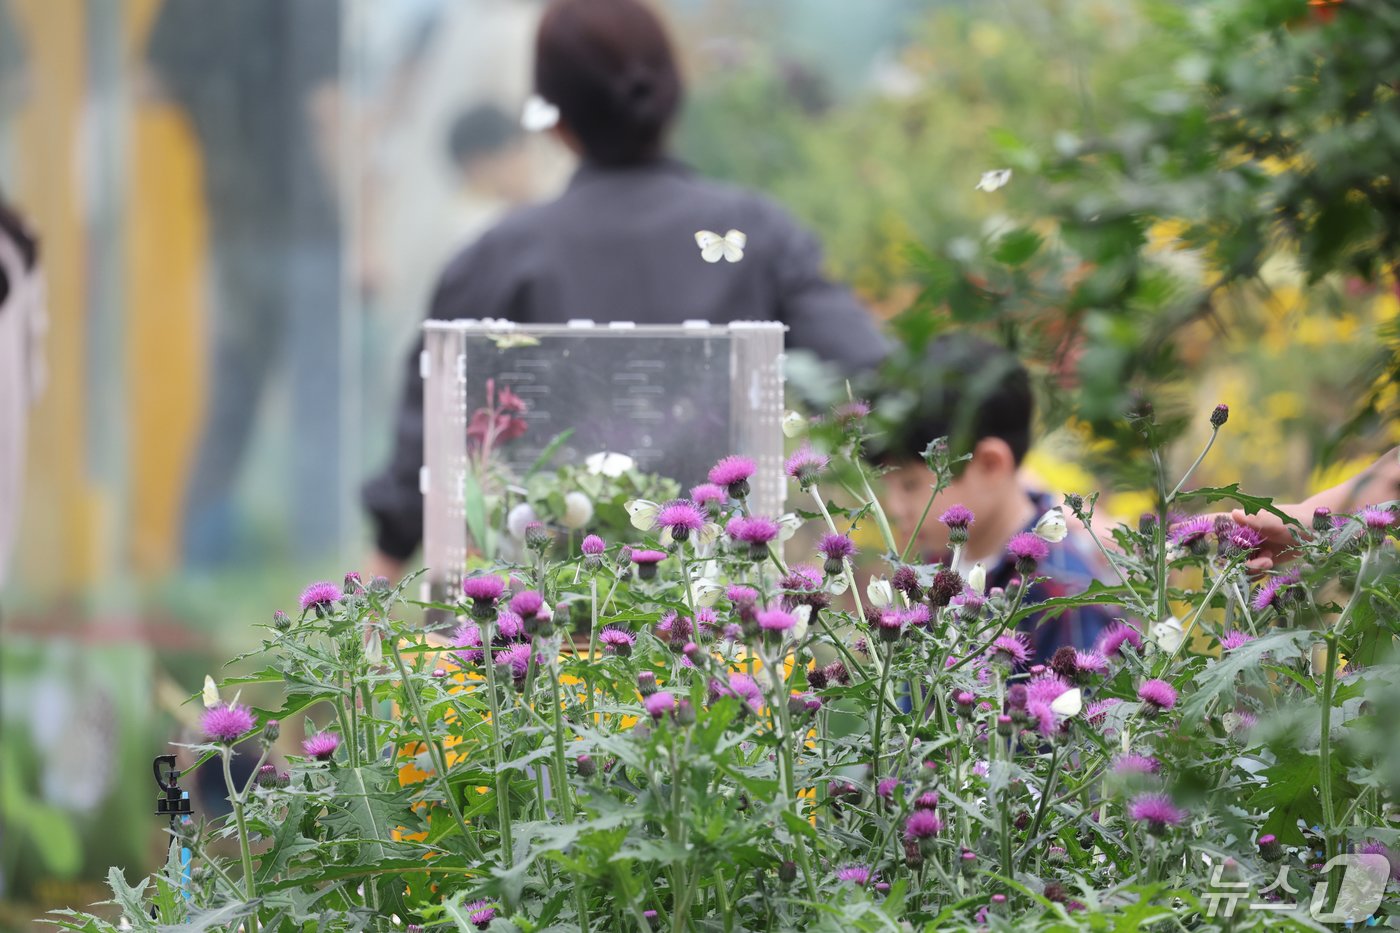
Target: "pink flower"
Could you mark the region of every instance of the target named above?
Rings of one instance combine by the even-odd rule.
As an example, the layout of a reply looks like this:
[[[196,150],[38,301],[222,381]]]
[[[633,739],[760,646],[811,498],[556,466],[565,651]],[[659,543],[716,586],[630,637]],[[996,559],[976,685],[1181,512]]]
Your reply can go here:
[[[495,918],[496,912],[492,902],[484,899],[475,901],[466,905],[469,921],[481,930],[487,929]]]
[[[757,591],[750,587],[741,585],[730,585],[726,591],[726,597],[730,603],[736,606],[755,603],[758,599],[758,595]]]
[[[760,516],[737,516],[729,521],[725,530],[733,540],[745,543],[755,548],[762,548],[778,536],[780,529],[777,523],[772,519]]]
[[[991,653],[994,658],[1004,659],[1016,666],[1022,666],[1030,659],[1030,650],[1026,634],[1018,632],[1014,634],[1004,634],[997,637],[992,644]]]
[[[201,726],[207,739],[231,745],[254,728],[255,718],[250,708],[240,705],[219,704],[206,710],[201,719]]]
[[[1221,646],[1224,651],[1231,651],[1249,642],[1254,640],[1254,636],[1244,632],[1238,631],[1230,631],[1223,634],[1220,639]]]
[[[533,616],[539,613],[544,604],[543,597],[537,591],[527,590],[516,594],[509,602],[510,610],[522,618]]]
[[[797,480],[800,486],[804,489],[808,488],[819,476],[829,463],[829,457],[817,453],[809,445],[805,443],[785,461],[785,471],[791,477]]]
[[[1113,773],[1120,776],[1139,775],[1151,775],[1160,772],[1160,763],[1155,757],[1129,753],[1121,755],[1115,759],[1112,768]]]
[[[471,665],[480,664],[484,659],[484,654],[481,629],[476,622],[465,622],[457,629],[454,636],[454,644],[457,648],[466,649],[455,652],[464,663]]]
[[[497,576],[487,574],[467,577],[462,583],[463,594],[468,598],[479,604],[490,604],[500,599],[504,592],[505,586],[504,582]]]
[[[1140,700],[1152,708],[1159,710],[1171,710],[1177,702],[1177,691],[1168,683],[1159,679],[1150,679],[1143,682],[1139,687],[1137,694]]]
[[[532,657],[531,647],[529,643],[522,642],[507,646],[496,651],[494,655],[494,663],[500,666],[508,666],[511,671],[512,679],[517,685],[523,683],[528,673]]]
[[[780,633],[792,629],[796,623],[795,617],[779,609],[769,609],[758,613],[758,620],[760,628],[768,632]]]
[[[309,757],[322,761],[329,761],[342,742],[339,734],[332,732],[319,732],[305,739],[302,743],[303,752]]]
[[[894,791],[899,785],[899,778],[888,777],[880,780],[877,784],[877,794],[880,798],[888,800],[892,797]]]
[[[834,406],[833,417],[840,427],[848,430],[854,427],[870,414],[871,409],[869,403],[862,400],[853,400]]]
[[[1395,513],[1386,508],[1372,506],[1365,508],[1358,514],[1358,518],[1367,529],[1374,532],[1378,532],[1383,535],[1396,521]]]
[[[941,523],[951,530],[955,529],[964,531],[974,523],[975,517],[971,510],[960,504],[955,504],[943,512],[939,519]]]
[[[849,882],[861,887],[865,886],[871,878],[871,870],[868,866],[858,865],[849,865],[838,869],[835,874],[837,879],[844,882]]]
[[[1171,525],[1167,537],[1168,542],[1182,547],[1188,548],[1201,542],[1214,528],[1213,520],[1206,516],[1196,516]]]
[[[1084,651],[1076,650],[1075,655],[1076,670],[1081,673],[1104,674],[1108,672],[1108,662],[1106,657],[1097,650]]]
[[[703,529],[706,514],[694,503],[684,499],[677,499],[659,509],[654,526],[661,529],[669,529],[676,540],[685,540],[689,533]]]
[[[828,563],[841,561],[854,556],[857,549],[848,536],[837,534],[828,534],[822,537],[817,547],[817,551],[825,558]],[[840,572],[838,571],[831,571],[828,567],[828,572]]]
[[[723,506],[728,500],[728,492],[723,486],[713,483],[705,483],[693,487],[690,492],[692,501],[703,508],[713,505]]]
[[[603,554],[606,549],[606,543],[602,538],[595,534],[590,534],[585,537],[581,543],[581,550],[584,555],[590,557],[597,557]]]
[[[1150,831],[1159,832],[1170,826],[1179,825],[1185,818],[1185,813],[1174,805],[1167,795],[1153,793],[1140,795],[1131,801],[1128,808],[1128,816],[1135,821],[1148,824]]]
[[[1095,725],[1102,725],[1107,715],[1108,711],[1121,704],[1122,700],[1111,697],[1089,703],[1084,709],[1084,719]]]
[[[600,630],[598,638],[607,652],[624,657],[630,656],[635,643],[635,636],[627,630],[617,626],[609,625]]]
[[[1031,532],[1021,532],[1011,538],[1006,547],[1006,551],[1016,564],[1019,573],[1030,573],[1038,563],[1042,562],[1049,557],[1049,548],[1046,542],[1038,536]],[[1023,565],[1029,569],[1022,569]]]
[[[756,462],[748,457],[732,455],[719,460],[708,472],[708,481],[719,486],[729,487],[729,493],[738,499],[747,494],[747,489],[742,495],[736,494],[734,487],[743,484],[747,487],[747,481],[756,473]]]
[[[643,704],[647,712],[653,719],[658,720],[663,716],[674,711],[676,704],[673,694],[667,691],[659,691],[648,696],[644,699]]]
[[[304,589],[300,597],[300,606],[303,612],[314,610],[321,611],[326,609],[342,597],[342,588],[328,581],[319,581],[311,584]]]
[[[904,831],[905,838],[916,842],[934,837],[942,830],[942,823],[936,812],[930,809],[917,809],[906,820]]]
[[[1136,651],[1141,651],[1143,643],[1142,635],[1134,626],[1119,621],[1104,631],[1099,638],[1098,649],[1105,656],[1121,656],[1123,644],[1130,644]]]
[[[712,701],[725,696],[733,696],[739,698],[751,709],[755,711],[760,710],[762,703],[762,691],[756,681],[749,675],[736,672],[728,674],[726,685],[714,680],[710,681],[709,690]]]
[[[1222,535],[1218,535],[1218,551],[1221,557],[1229,559],[1235,557],[1247,558],[1264,543],[1262,536],[1251,528],[1236,524]]]
[[[1298,597],[1297,585],[1302,578],[1298,570],[1290,571],[1270,577],[1260,588],[1251,602],[1252,607],[1257,611],[1261,612],[1269,608],[1281,611]]]

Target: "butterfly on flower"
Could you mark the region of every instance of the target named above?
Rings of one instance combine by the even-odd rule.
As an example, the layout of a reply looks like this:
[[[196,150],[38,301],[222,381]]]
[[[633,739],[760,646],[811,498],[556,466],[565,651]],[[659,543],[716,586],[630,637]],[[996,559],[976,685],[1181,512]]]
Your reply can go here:
[[[994,192],[1007,184],[1012,177],[1012,169],[998,169],[987,171],[982,173],[978,182],[974,189],[986,192]]]
[[[735,263],[742,259],[747,240],[746,235],[737,229],[730,229],[722,236],[709,230],[702,230],[695,233],[695,240],[701,251],[702,258],[708,263],[716,263],[722,258],[728,262]]]
[[[1067,717],[1073,717],[1079,714],[1083,706],[1081,689],[1072,688],[1054,699],[1050,705],[1051,710],[1058,716]]]

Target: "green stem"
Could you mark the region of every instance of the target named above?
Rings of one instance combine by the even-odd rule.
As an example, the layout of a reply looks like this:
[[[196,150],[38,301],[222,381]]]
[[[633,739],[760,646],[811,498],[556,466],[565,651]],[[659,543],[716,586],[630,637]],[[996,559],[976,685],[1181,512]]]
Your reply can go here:
[[[1331,746],[1331,715],[1333,702],[1338,649],[1338,637],[1336,631],[1330,631],[1325,635],[1326,653],[1321,701],[1320,764],[1319,788],[1323,814],[1323,829],[1327,857],[1328,861],[1337,854],[1336,832],[1338,828],[1332,791]]]
[[[1037,837],[1047,811],[1049,802],[1055,790],[1059,774],[1058,765],[1061,746],[1057,743],[1052,746],[1052,755],[1049,767],[1049,771],[1036,815],[1027,838],[1029,844],[1034,845],[1034,841]]]
[[[492,750],[495,793],[501,843],[504,851],[504,864],[508,867],[513,866],[513,844],[511,826],[511,817],[505,777],[502,767],[501,711],[496,687],[495,664],[491,649],[494,633],[494,622],[481,626],[488,699],[491,712]]]
[[[928,516],[935,500],[942,490],[941,485],[931,486],[931,491],[918,521],[909,537],[903,550],[900,554],[900,563],[907,563],[909,555]],[[952,566],[956,569],[957,561],[955,556]]]
[[[483,857],[483,853],[467,826],[457,800],[448,782],[445,755],[429,731],[427,721],[418,692],[413,684],[399,649],[397,639],[388,639],[388,646],[396,664],[413,716],[434,763],[435,775],[450,811],[473,858],[479,859]]]
[[[1201,453],[1166,498],[1168,503],[1174,500],[1176,496],[1194,471],[1203,461],[1212,447],[1218,434],[1218,427],[1213,427],[1212,432],[1204,448]]]
[[[248,901],[253,901],[256,897],[256,884],[253,870],[250,845],[245,816],[243,795],[235,790],[230,764],[232,753],[231,748],[225,747],[221,753],[222,763],[226,786],[234,811],[237,826],[244,879],[244,892]]]
[[[871,785],[876,787],[880,779],[880,763],[882,755],[882,735],[885,706],[883,702],[877,705],[874,726],[872,746],[872,762]],[[883,650],[883,662],[881,666],[879,695],[883,698],[886,694],[892,653],[892,647],[887,643]]]
[[[565,824],[572,825],[574,818],[572,792],[567,781],[563,720],[563,713],[557,664],[550,664],[552,690],[555,776],[554,782]],[[585,933],[589,930],[587,905],[580,879],[575,879],[573,890],[578,927]]]

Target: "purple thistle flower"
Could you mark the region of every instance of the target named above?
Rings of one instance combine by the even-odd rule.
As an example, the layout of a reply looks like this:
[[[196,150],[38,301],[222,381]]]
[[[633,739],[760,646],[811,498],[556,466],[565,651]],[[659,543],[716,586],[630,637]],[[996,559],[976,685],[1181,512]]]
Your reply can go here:
[[[1071,685],[1056,674],[1045,674],[1034,678],[1027,684],[1026,713],[1036,720],[1038,729],[1043,735],[1050,736],[1059,728],[1059,719],[1052,707],[1053,701],[1071,689]]]
[[[301,594],[299,601],[301,609],[304,613],[311,610],[322,611],[328,608],[342,597],[342,588],[328,581],[320,581],[308,585]]]
[[[849,537],[839,534],[829,534],[822,536],[816,550],[828,561],[840,561],[854,556],[857,551],[856,547]]]
[[[329,761],[342,742],[339,734],[332,732],[319,732],[303,740],[302,745],[303,752],[309,757],[314,758],[319,761]]]
[[[497,626],[496,630],[498,637],[509,641],[522,639],[526,635],[524,623],[520,616],[508,610],[500,613],[497,619]]]
[[[1242,525],[1237,525],[1221,534],[1217,529],[1218,547],[1219,555],[1227,559],[1236,557],[1247,558],[1255,552],[1263,542],[1263,537],[1253,529]]]
[[[659,640],[668,641],[674,646],[684,645],[691,637],[694,631],[694,626],[690,617],[681,615],[673,611],[668,611],[655,624],[653,630],[654,634]]]
[[[1386,508],[1372,506],[1363,509],[1357,516],[1360,521],[1369,531],[1384,535],[1396,521],[1395,513]]]
[[[1185,548],[1189,548],[1204,540],[1212,531],[1214,527],[1213,520],[1206,516],[1196,516],[1174,524],[1170,527],[1167,538],[1168,542]]]
[[[1142,794],[1131,801],[1128,808],[1128,815],[1132,820],[1148,824],[1149,830],[1154,833],[1160,833],[1168,827],[1180,824],[1185,818],[1185,813],[1174,805],[1170,798],[1163,794]]]
[[[726,488],[718,484],[706,482],[695,486],[690,490],[690,499],[703,508],[713,506],[722,506],[727,503],[729,497]]]
[[[917,571],[911,566],[906,564],[897,567],[890,579],[890,586],[896,591],[902,593],[911,601],[917,601],[923,598],[923,590],[919,582]]]
[[[522,683],[527,675],[532,658],[531,644],[522,642],[506,646],[494,652],[494,663],[499,666],[503,665],[510,667],[512,679],[518,684]]]
[[[916,842],[931,838],[939,834],[942,828],[942,823],[935,810],[925,809],[916,809],[906,820],[904,831],[905,838]]]
[[[777,523],[772,519],[760,516],[739,516],[730,520],[726,527],[726,531],[734,540],[745,543],[755,548],[763,548],[778,536],[780,529]]]
[[[975,516],[971,510],[960,504],[955,504],[942,513],[939,520],[951,531],[955,529],[965,531],[975,522]]]
[[[659,691],[648,696],[644,699],[643,704],[647,712],[654,720],[658,720],[663,716],[674,711],[676,707],[674,695],[667,691]]]
[[[601,629],[598,636],[599,641],[607,652],[623,657],[628,657],[632,652],[635,642],[635,636],[625,629],[615,625],[609,625]]]
[[[590,534],[585,537],[581,543],[581,552],[587,557],[598,557],[602,555],[606,549],[606,543],[601,537],[595,534]]]
[[[760,628],[767,632],[780,633],[792,629],[796,623],[795,617],[779,609],[770,609],[758,612],[758,621]]]
[[[762,702],[762,691],[756,681],[749,675],[732,671],[727,678],[728,684],[723,684],[716,680],[711,680],[709,684],[709,692],[712,702],[722,697],[731,696],[739,698],[750,708],[755,711],[760,709]]]
[[[1269,577],[1260,587],[1251,602],[1252,607],[1259,612],[1272,608],[1281,613],[1291,603],[1296,600],[1298,593],[1296,588],[1301,579],[1299,571],[1292,570]]]
[[[1107,658],[1097,650],[1082,651],[1076,650],[1074,655],[1076,668],[1079,673],[1103,674],[1107,673],[1109,667]]]
[[[950,604],[952,600],[962,593],[965,588],[964,582],[960,574],[955,570],[945,567],[938,570],[933,576],[928,592],[930,604],[936,607],[942,607]]]
[[[901,637],[906,621],[904,611],[891,606],[877,612],[872,620],[872,624],[882,640],[890,642],[896,641]]]
[[[867,885],[871,877],[871,870],[868,866],[858,865],[848,865],[836,870],[835,875],[839,881],[852,883],[860,887]]]
[[[730,603],[736,606],[743,605],[753,605],[757,600],[759,594],[753,588],[742,585],[730,585],[726,591],[726,597]]]
[[[510,610],[522,618],[533,616],[539,613],[544,604],[543,597],[538,592],[531,590],[525,590],[512,597],[509,603]]]
[[[914,809],[927,810],[932,810],[936,809],[940,801],[940,796],[937,791],[925,791],[917,796],[913,802]]]
[[[1236,719],[1234,727],[1230,733],[1236,737],[1248,734],[1257,724],[1257,718],[1254,714],[1247,711],[1239,711],[1235,713]]]
[[[484,899],[475,901],[466,905],[469,921],[479,929],[483,930],[490,926],[496,914],[493,902]]]
[[[684,499],[678,499],[670,502],[659,510],[655,522],[655,528],[670,530],[673,538],[678,541],[684,541],[690,533],[704,528],[705,514],[695,503]]]
[[[991,652],[993,659],[998,658],[1008,661],[1015,666],[1022,666],[1030,659],[1030,650],[1027,637],[1024,633],[1017,632],[1013,634],[1004,634],[997,637],[992,643]]]
[[[1099,638],[1097,649],[1106,657],[1121,656],[1124,643],[1129,644],[1136,650],[1140,652],[1143,645],[1142,635],[1135,627],[1127,623],[1118,622],[1104,631]]]
[[[1139,699],[1152,708],[1163,711],[1172,709],[1177,701],[1177,692],[1168,682],[1158,679],[1150,679],[1143,682],[1139,687],[1137,693]]]
[[[1011,538],[1006,547],[1006,552],[1016,563],[1018,572],[1025,574],[1033,572],[1035,566],[1049,557],[1049,548],[1047,543],[1032,532],[1021,532]],[[1022,569],[1023,565],[1029,569]]]
[[[740,642],[743,638],[743,628],[737,623],[727,623],[722,630],[722,637],[725,641],[734,642]]]
[[[892,797],[894,791],[899,785],[899,778],[888,777],[880,780],[877,784],[877,794],[880,798],[888,800]]]
[[[1254,636],[1241,631],[1230,631],[1223,634],[1220,638],[1220,642],[1221,646],[1224,651],[1232,651],[1251,641],[1255,640]]]
[[[803,592],[815,591],[821,587],[823,580],[823,574],[821,569],[811,565],[799,564],[788,567],[788,573],[779,579],[778,584],[779,589]]]
[[[833,407],[833,418],[844,429],[849,429],[855,426],[870,414],[871,409],[869,403],[862,400],[852,400]]]
[[[732,487],[751,478],[756,473],[756,462],[747,456],[731,455],[720,459],[710,470],[708,474],[708,482],[721,486]]]
[[[806,489],[812,485],[829,464],[829,457],[819,454],[804,442],[785,462],[785,470],[787,475],[797,480],[801,488]]]
[[[1378,841],[1371,841],[1362,845],[1359,850],[1360,854],[1375,855],[1380,855],[1386,858],[1390,866],[1391,872],[1390,876],[1392,880],[1400,881],[1400,855],[1392,851],[1384,844]],[[1259,841],[1263,843],[1263,836]]]
[[[1121,704],[1123,700],[1109,697],[1092,702],[1084,708],[1084,718],[1092,724],[1101,725],[1106,717],[1108,711]]]
[[[202,729],[207,739],[231,745],[254,728],[255,718],[250,708],[240,705],[229,705],[221,703],[205,711],[201,720]]]
[[[916,627],[923,627],[928,625],[931,619],[931,612],[929,608],[926,604],[919,603],[912,606],[907,610],[904,611],[904,621],[907,626]]]
[[[630,561],[640,567],[644,567],[649,565],[653,567],[668,556],[664,551],[649,549],[632,549],[629,556]]]
[[[1131,753],[1119,755],[1113,762],[1112,770],[1115,775],[1124,776],[1154,775],[1158,773],[1161,767],[1160,763],[1155,757]]]
[[[477,604],[491,604],[499,600],[505,590],[505,584],[498,576],[487,574],[465,577],[462,583],[463,594]]]
[[[484,659],[484,654],[481,629],[476,622],[467,622],[458,627],[454,635],[454,647],[467,650],[460,650],[455,653],[464,663],[472,665],[480,664]]]

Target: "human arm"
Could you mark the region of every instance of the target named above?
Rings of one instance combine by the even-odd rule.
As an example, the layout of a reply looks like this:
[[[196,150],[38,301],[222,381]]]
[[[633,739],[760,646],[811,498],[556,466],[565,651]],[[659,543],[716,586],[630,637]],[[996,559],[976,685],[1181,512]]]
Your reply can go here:
[[[1400,446],[1389,451],[1355,476],[1299,503],[1278,505],[1278,509],[1298,521],[1300,527],[1289,525],[1276,515],[1266,512],[1247,514],[1238,508],[1231,513],[1237,523],[1250,527],[1263,536],[1264,540],[1258,555],[1245,565],[1253,572],[1261,572],[1292,559],[1299,538],[1309,538],[1312,519],[1318,509],[1325,509],[1334,514],[1344,514],[1365,506],[1400,498]]]

